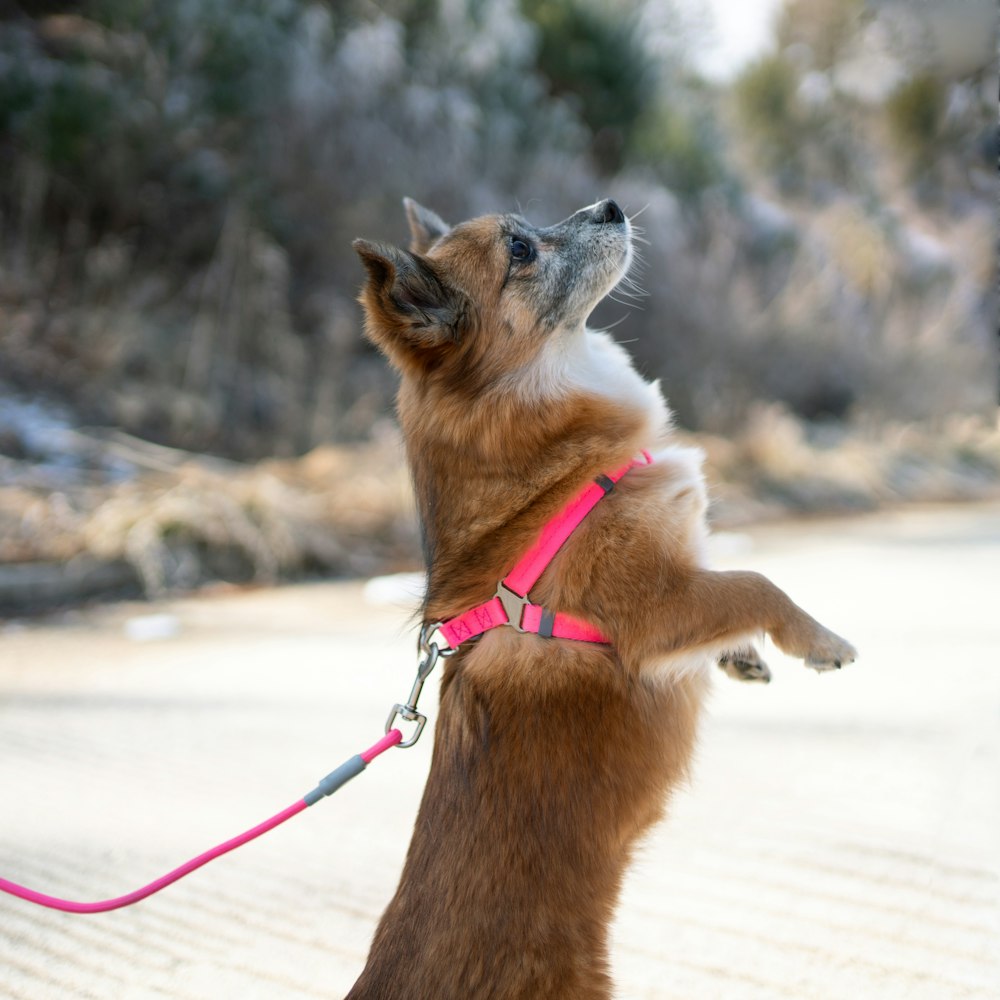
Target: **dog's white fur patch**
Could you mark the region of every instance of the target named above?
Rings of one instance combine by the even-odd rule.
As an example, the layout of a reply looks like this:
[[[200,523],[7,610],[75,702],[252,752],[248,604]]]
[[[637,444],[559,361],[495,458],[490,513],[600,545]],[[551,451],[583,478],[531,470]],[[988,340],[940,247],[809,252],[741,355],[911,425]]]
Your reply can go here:
[[[583,328],[561,331],[549,339],[529,370],[519,374],[514,384],[518,391],[529,394],[534,400],[559,399],[573,393],[582,392],[635,404],[648,419],[645,439],[650,445],[654,462],[664,479],[662,520],[664,529],[686,544],[695,562],[703,566],[707,564],[708,527],[705,518],[707,492],[702,470],[705,455],[700,449],[669,442],[671,414],[657,382],[647,382],[636,370],[628,353],[606,333]],[[667,683],[695,675],[707,675],[726,648],[687,650],[645,665],[643,671],[657,683]]]
[[[548,339],[539,354],[528,368],[512,375],[508,388],[535,401],[558,400],[579,392],[634,404],[647,418],[646,440],[655,464],[664,478],[662,522],[665,529],[687,546],[696,564],[707,566],[708,527],[705,518],[707,491],[702,470],[705,455],[700,449],[669,442],[671,415],[658,382],[647,382],[636,370],[629,354],[608,333],[582,328],[560,330]],[[658,684],[696,675],[707,675],[731,643],[717,649],[686,650],[644,665],[643,671]]]
[[[657,382],[647,382],[636,370],[628,353],[608,333],[582,328],[559,330],[549,338],[528,368],[511,376],[510,385],[514,390],[535,400],[560,399],[570,394],[581,392],[635,404],[645,412],[649,425],[646,439],[654,444],[664,437],[670,425],[670,413]]]

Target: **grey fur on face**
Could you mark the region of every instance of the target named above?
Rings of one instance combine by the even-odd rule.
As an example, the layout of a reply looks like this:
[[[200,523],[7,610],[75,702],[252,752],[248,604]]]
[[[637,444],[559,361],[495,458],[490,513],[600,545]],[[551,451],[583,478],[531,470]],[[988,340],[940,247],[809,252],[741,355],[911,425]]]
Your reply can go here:
[[[625,276],[631,259],[631,225],[615,202],[608,200],[582,209],[556,225],[539,229],[517,215],[504,216],[502,222],[505,236],[515,252],[519,240],[531,248],[530,259],[518,260],[513,254],[503,293],[519,295],[538,317],[538,325],[545,333],[560,327],[580,327],[600,300]]]

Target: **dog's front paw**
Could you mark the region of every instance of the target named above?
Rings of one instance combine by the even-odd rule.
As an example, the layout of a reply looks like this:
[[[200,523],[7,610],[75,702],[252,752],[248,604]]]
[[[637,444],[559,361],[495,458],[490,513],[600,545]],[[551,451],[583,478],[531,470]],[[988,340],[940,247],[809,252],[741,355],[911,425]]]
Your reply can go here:
[[[805,665],[818,672],[823,672],[838,669],[857,660],[857,653],[855,649],[850,643],[831,632],[824,630],[824,634],[815,642],[805,658]]]
[[[771,672],[753,645],[739,650],[727,652],[721,655],[718,660],[718,666],[730,677],[737,680],[749,682],[768,683],[771,679]]]

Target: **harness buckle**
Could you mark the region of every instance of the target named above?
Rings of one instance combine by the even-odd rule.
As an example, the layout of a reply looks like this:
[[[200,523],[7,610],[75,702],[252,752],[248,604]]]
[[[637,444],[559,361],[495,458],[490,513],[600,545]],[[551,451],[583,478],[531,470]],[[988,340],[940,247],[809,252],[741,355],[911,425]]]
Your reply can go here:
[[[525,607],[531,603],[526,595],[519,595],[508,587],[501,581],[494,596],[500,601],[508,620],[507,624],[522,634],[527,631],[522,625],[523,614]]]

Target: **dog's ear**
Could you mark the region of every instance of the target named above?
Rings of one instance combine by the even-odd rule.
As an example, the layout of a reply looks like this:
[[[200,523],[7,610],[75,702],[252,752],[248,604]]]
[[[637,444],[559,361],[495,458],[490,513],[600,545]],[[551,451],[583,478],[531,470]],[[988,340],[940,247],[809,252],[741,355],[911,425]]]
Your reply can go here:
[[[439,348],[458,343],[470,313],[470,304],[465,294],[442,279],[431,262],[419,255],[394,247],[358,239],[352,243],[367,271],[368,279],[360,298],[368,317],[366,332],[372,341],[395,360],[399,360],[399,351],[403,349],[411,352]]]
[[[409,224],[411,236],[410,250],[416,253],[425,253],[436,240],[450,232],[450,227],[434,212],[420,205],[410,198],[404,198],[403,202]]]

